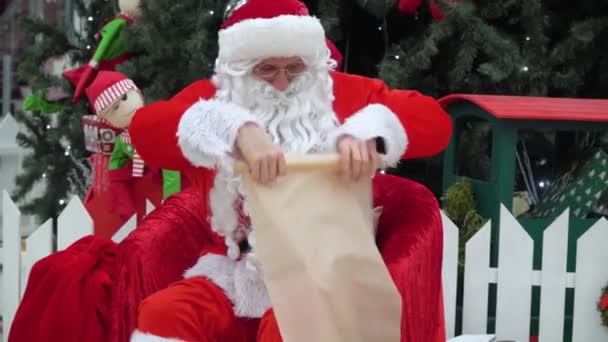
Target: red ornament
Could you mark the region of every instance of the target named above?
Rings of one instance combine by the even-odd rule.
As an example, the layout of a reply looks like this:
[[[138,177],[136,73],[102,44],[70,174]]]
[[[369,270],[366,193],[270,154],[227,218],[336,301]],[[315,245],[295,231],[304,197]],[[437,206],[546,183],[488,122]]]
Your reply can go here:
[[[429,6],[430,13],[434,20],[441,21],[445,16],[444,14],[436,3],[434,0],[430,1]]]
[[[416,12],[421,5],[423,1],[424,0],[399,0],[398,9],[401,13],[406,14],[412,14]]]
[[[600,309],[603,311],[607,309],[608,309],[608,293],[605,293],[601,300],[599,304]]]

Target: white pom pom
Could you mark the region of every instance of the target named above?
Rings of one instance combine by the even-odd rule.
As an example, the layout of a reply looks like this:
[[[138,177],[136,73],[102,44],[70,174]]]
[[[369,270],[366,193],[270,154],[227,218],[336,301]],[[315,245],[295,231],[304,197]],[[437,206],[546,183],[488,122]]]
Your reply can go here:
[[[255,248],[256,242],[255,233],[252,229],[252,231],[250,231],[248,235],[248,239],[249,245],[250,245],[252,250],[256,249]]]
[[[246,265],[247,269],[248,269],[255,272],[261,272],[261,263],[260,261],[255,254],[255,247],[256,243],[255,234],[253,230],[249,232],[248,237],[248,242],[251,249],[251,250],[246,256]]]
[[[250,271],[257,273],[262,273],[262,266],[260,261],[255,254],[249,252],[246,256],[246,268]]]
[[[240,254],[240,249],[238,245],[234,239],[230,237],[226,237],[225,240],[226,246],[228,247],[227,250],[227,254],[230,259],[234,260],[238,259],[238,258]]]

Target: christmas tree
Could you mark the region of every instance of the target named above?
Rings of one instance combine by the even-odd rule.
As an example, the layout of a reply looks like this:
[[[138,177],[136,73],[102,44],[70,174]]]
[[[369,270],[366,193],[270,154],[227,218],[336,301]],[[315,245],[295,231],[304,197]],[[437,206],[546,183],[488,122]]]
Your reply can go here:
[[[351,66],[350,72],[378,76],[394,87],[417,90],[438,97],[454,93],[478,93],[508,95],[582,97],[608,98],[606,45],[608,9],[606,4],[593,1],[584,1],[568,6],[559,1],[493,2],[401,0],[391,8],[389,2],[340,2],[340,24],[345,42],[339,42],[349,57],[345,64]],[[536,173],[550,173],[555,177],[569,171],[600,148],[605,148],[606,134],[599,133],[541,132],[529,132],[521,137],[533,152],[552,148],[555,152],[548,157],[556,160],[551,170],[540,170]],[[442,158],[438,156],[424,161],[405,161],[393,172],[422,182],[440,196]],[[469,156],[481,155],[480,146],[472,145],[462,147]],[[543,162],[547,156],[540,156],[538,162],[546,169],[548,164]]]
[[[436,96],[441,96],[451,93],[467,92],[499,94],[546,95],[549,70],[533,65],[545,52],[547,39],[545,35],[543,15],[540,0],[522,2],[473,2],[464,1],[439,4],[446,15],[441,19],[433,22],[420,29],[417,35],[407,35],[391,48],[385,56],[380,66],[380,75],[392,85],[397,87],[418,89],[423,92]]]
[[[313,15],[320,17],[328,35],[344,55],[343,72],[383,78],[390,86],[415,90],[437,97],[457,92],[523,95],[586,97],[608,97],[607,25],[608,5],[589,0],[566,6],[558,1],[494,2],[476,2],[452,0],[401,0],[383,1],[341,0],[303,0]],[[134,55],[116,68],[134,81],[143,92],[147,102],[170,97],[193,81],[212,75],[217,47],[217,31],[227,11],[242,1],[236,0],[170,2],[158,0],[142,2],[143,19],[126,28],[126,42]],[[70,194],[81,194],[84,188],[82,163],[88,154],[83,149],[80,116],[91,112],[85,99],[73,104],[67,98],[55,102],[62,108],[55,114],[45,116],[34,111],[19,116],[31,132],[19,137],[23,144],[35,152],[24,165],[25,172],[18,179],[17,198],[23,198],[37,181],[45,175],[49,186],[44,196],[26,204],[25,209],[44,218],[53,216]],[[50,27],[37,20],[28,20],[25,27],[37,45],[23,52],[20,68],[21,78],[35,90],[47,90],[58,86],[71,94],[74,88],[60,77],[46,75],[39,67],[51,57],[68,54],[76,65],[86,64],[96,44],[95,36],[104,20],[112,17],[119,11],[114,1],[92,0],[87,7],[82,0],[76,2],[79,17],[84,18],[84,31],[71,36],[64,28]],[[440,196],[441,156],[425,161],[407,161],[391,172],[421,181]],[[566,144],[566,135],[560,144]]]
[[[76,103],[71,102],[72,86],[59,75],[54,75],[46,71],[48,65],[59,60],[65,60],[76,65],[88,62],[96,41],[95,35],[102,21],[116,14],[116,6],[106,0],[86,1],[74,1],[74,9],[81,27],[78,31],[71,27],[58,27],[50,25],[39,18],[23,18],[22,27],[27,34],[28,45],[18,58],[19,62],[18,75],[20,82],[28,86],[34,94],[25,101],[25,111],[18,111],[15,116],[24,126],[26,130],[18,135],[18,143],[32,152],[23,161],[23,171],[16,179],[16,189],[13,196],[16,200],[26,200],[21,207],[24,212],[34,214],[42,221],[56,216],[72,195],[83,195],[88,187],[87,180],[91,170],[87,163],[88,154],[85,150],[80,120],[82,115],[90,113],[87,101],[82,99]],[[44,182],[44,192],[38,198],[28,198],[28,195],[38,182]]]
[[[543,1],[547,14],[547,35],[553,43],[550,51],[549,60],[554,71],[553,82],[559,85],[559,90],[552,91],[549,95],[593,98],[608,98],[608,56],[605,52],[608,48],[608,3],[604,1],[584,0],[571,3],[555,0]]]
[[[194,81],[210,76],[214,68],[214,63],[217,52],[217,34],[229,1],[189,1],[171,2],[170,1],[143,1],[141,7],[144,19],[129,27],[126,40],[136,55],[124,64],[120,65],[118,69],[133,80],[142,91],[147,102],[169,98]]]

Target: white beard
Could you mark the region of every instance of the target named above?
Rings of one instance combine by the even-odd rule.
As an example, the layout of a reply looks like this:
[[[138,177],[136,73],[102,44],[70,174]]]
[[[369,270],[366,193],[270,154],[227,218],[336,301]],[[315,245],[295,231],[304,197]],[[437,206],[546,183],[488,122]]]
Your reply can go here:
[[[263,126],[275,144],[279,145],[286,154],[304,154],[324,152],[332,148],[325,143],[329,133],[338,127],[338,121],[332,109],[333,93],[333,83],[327,71],[314,74],[307,70],[293,80],[286,91],[280,92],[270,84],[247,73],[239,76],[217,75],[214,80],[218,88],[216,95],[217,99],[236,104],[250,111]],[[243,207],[244,212],[249,215],[248,203],[245,190],[240,179],[232,173],[231,162],[224,167],[219,167],[210,196],[212,213],[211,223],[213,230],[224,236],[230,258],[236,260],[240,254],[238,242],[248,237],[251,248],[255,250],[255,243],[252,230],[237,220],[238,213],[235,204],[240,196],[244,198]],[[248,253],[246,258],[249,266],[259,270],[259,263],[254,253]]]
[[[217,98],[223,100],[230,101],[247,109],[260,121],[275,144],[279,145],[285,153],[300,154],[314,153],[322,151],[329,132],[338,126],[338,122],[332,108],[333,94],[331,80],[329,74],[325,73],[326,79],[322,77],[313,77],[312,72],[305,72],[295,78],[284,92],[279,91],[267,82],[249,74],[238,77],[232,77],[227,87],[219,87]]]

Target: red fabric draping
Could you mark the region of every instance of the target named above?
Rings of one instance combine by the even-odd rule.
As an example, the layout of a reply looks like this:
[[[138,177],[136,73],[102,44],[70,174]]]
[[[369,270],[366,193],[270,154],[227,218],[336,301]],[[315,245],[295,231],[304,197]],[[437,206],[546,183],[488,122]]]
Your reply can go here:
[[[442,342],[446,341],[442,289],[442,256],[443,244],[442,223],[438,204],[432,193],[421,185],[406,179],[385,175],[374,178],[374,198],[375,206],[382,206],[383,210],[378,225],[377,242],[383,257],[402,297],[402,342]]]
[[[111,293],[116,264],[116,243],[97,236],[87,236],[77,241],[65,250],[52,254],[36,263],[32,268],[24,295],[10,330],[9,341],[14,342],[78,341],[107,341],[110,335],[110,313]]]
[[[207,222],[199,192],[195,189],[190,188],[168,198],[161,207],[149,214],[142,222],[133,233],[128,236],[119,246],[119,268],[117,272],[112,301],[112,335],[110,341],[128,341],[130,334],[136,326],[138,307],[143,299],[155,292],[182,278],[183,272],[194,264],[198,258],[201,248],[214,238]]]
[[[38,262],[32,271],[25,295],[16,317],[10,337],[10,342],[35,341],[43,335],[46,342],[49,336],[61,336],[62,341],[100,341],[126,342],[136,325],[138,307],[143,299],[182,277],[182,273],[196,261],[202,248],[218,237],[211,232],[199,193],[196,189],[188,189],[167,199],[162,206],[147,216],[133,233],[117,246],[98,237],[87,237],[76,243],[64,252],[58,252]],[[402,342],[445,342],[445,332],[441,284],[442,226],[437,201],[425,187],[411,181],[387,175],[378,175],[373,181],[375,206],[383,206],[383,211],[379,223],[377,242],[389,270],[402,296]],[[31,329],[32,322],[38,322],[40,329]]]

